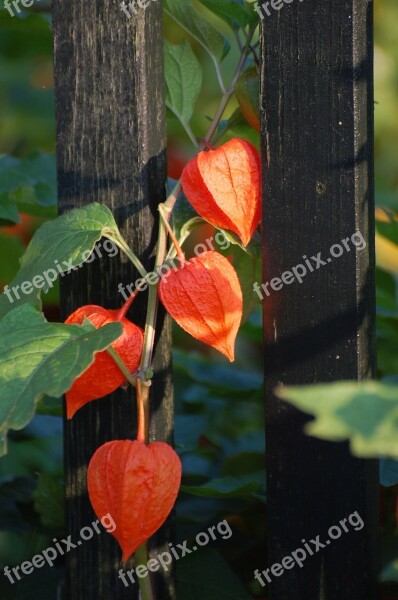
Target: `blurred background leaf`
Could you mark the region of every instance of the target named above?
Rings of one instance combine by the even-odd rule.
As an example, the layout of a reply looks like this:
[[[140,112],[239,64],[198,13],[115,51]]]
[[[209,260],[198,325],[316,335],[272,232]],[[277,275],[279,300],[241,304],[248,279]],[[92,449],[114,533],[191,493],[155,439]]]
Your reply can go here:
[[[176,399],[176,445],[183,462],[185,486],[205,487],[225,477],[261,479],[264,465],[264,418],[262,388],[262,335],[261,312],[253,301],[253,310],[240,332],[237,343],[236,362],[232,368],[212,350],[191,339],[177,327],[174,332],[175,349],[174,368]],[[23,251],[36,228],[53,213],[55,169],[55,129],[51,24],[50,12],[34,14],[25,11],[13,19],[1,4],[0,16],[0,161],[27,166],[34,156],[46,158],[33,172],[23,169],[15,187],[4,190],[7,182],[0,172],[0,218],[10,226],[0,228],[0,287],[14,278]],[[398,4],[396,0],[375,0],[375,47],[376,199],[379,206],[376,243],[377,253],[377,320],[378,376],[397,382],[398,366],[398,240],[396,222],[398,211]],[[226,518],[234,531],[231,539],[218,542],[216,550],[205,549],[178,563],[178,592],[181,599],[222,597],[224,589],[234,599],[264,598],[264,592],[253,582],[253,568],[266,564],[264,490],[264,485],[258,491],[242,497],[180,495],[177,508],[177,540],[190,539],[209,525]],[[0,460],[0,564],[13,566],[27,560],[51,544],[52,534],[35,508],[33,493],[45,478],[49,488],[62,482],[62,418],[40,413],[25,430],[11,433],[9,454]],[[192,6],[201,17],[194,22],[204,24],[207,41],[196,31],[192,37],[170,16],[178,3],[184,14],[179,19],[189,25],[190,2],[176,0],[166,0],[165,35],[169,43],[180,44],[189,39],[193,53],[203,69],[203,81],[190,124],[196,138],[203,137],[221,96],[214,62],[222,62],[222,74],[225,85],[229,84],[238,55],[232,29],[243,19],[242,7],[250,19],[254,18],[253,6],[241,0],[193,0]],[[383,536],[383,600],[397,597],[397,498],[394,463],[383,461],[380,478],[387,487],[381,491],[381,517]],[[3,576],[0,582],[0,597],[6,600],[56,598],[62,583],[62,562],[54,568],[42,569],[12,587]],[[176,180],[194,149],[179,120],[168,110],[168,175]],[[217,131],[217,144],[237,135],[259,146],[259,135],[242,116],[237,97],[233,98]],[[45,297],[45,314],[49,320],[59,321],[58,294],[55,287]],[[255,76],[246,83],[240,101],[244,111],[253,112],[252,89],[256,83]],[[61,415],[60,401],[45,397],[40,404],[40,412]],[[187,243],[193,245],[214,234],[214,229],[196,229]],[[61,524],[61,512],[49,508],[57,527]]]

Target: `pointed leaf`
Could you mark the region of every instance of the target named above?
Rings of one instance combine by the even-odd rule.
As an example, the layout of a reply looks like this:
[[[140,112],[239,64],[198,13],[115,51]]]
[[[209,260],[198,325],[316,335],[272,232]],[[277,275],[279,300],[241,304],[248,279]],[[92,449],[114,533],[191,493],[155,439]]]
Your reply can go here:
[[[250,24],[255,24],[258,20],[258,14],[243,0],[201,0],[201,3],[216,15],[227,23],[234,31],[245,27]]]
[[[357,456],[366,457],[384,456],[398,458],[398,387],[394,384],[380,383],[372,381],[362,383],[350,382],[342,382],[320,385],[278,388],[276,393],[281,398],[293,404],[300,409],[315,416],[315,420],[306,425],[305,430],[308,434],[323,439],[337,441],[349,439],[352,453]]]
[[[40,516],[42,524],[56,533],[63,533],[64,529],[64,487],[61,481],[47,474],[43,473],[39,475],[37,487],[33,493],[34,505],[35,510]]]
[[[164,0],[164,6],[165,12],[170,16],[198,42],[218,64],[226,56],[230,48],[228,43],[224,37],[197,11],[193,8],[191,0]]]
[[[225,257],[229,259],[237,274],[241,286],[243,298],[243,307],[242,324],[246,321],[255,308],[261,303],[261,298],[254,290],[254,284],[262,281],[261,241],[258,232],[255,233],[252,240],[247,247],[243,247],[239,239],[233,233],[226,230],[220,229],[223,233],[226,239],[231,242],[230,246],[224,250],[219,250]]]
[[[22,305],[9,312],[0,322],[0,456],[6,452],[6,436],[9,429],[19,430],[26,426],[33,417],[37,401],[45,394],[58,397],[65,393],[72,385],[73,381],[90,366],[94,358],[94,353],[105,349],[120,336],[122,329],[118,323],[108,325],[92,332],[88,332],[81,326],[47,323],[42,315],[30,305]]]
[[[200,92],[202,84],[202,68],[193,51],[188,41],[184,40],[181,44],[176,45],[171,43],[166,40],[164,45],[165,55],[166,105],[178,118],[185,123],[189,123],[192,116],[196,101]]]
[[[21,267],[13,280],[5,291],[0,297],[0,317],[4,315],[19,304],[30,303],[41,307],[40,296],[42,290],[45,294],[61,273],[67,272],[73,267],[81,266],[87,260],[95,245],[104,235],[112,239],[120,239],[120,234],[110,210],[105,206],[95,203],[85,207],[72,210],[52,221],[46,223],[37,230],[21,260]],[[36,278],[36,288],[33,284],[33,278],[38,276],[42,277],[40,281]]]
[[[40,153],[36,153],[27,158],[19,159],[9,156],[0,156],[0,218],[10,220],[14,222],[19,222],[18,210],[30,214],[50,217],[55,216],[57,199],[56,186],[56,171],[55,156]],[[9,217],[2,216],[8,209]]]
[[[8,235],[3,235],[0,231],[0,257],[7,257],[7,260],[1,260],[0,267],[0,285],[3,285],[10,281],[19,269],[19,258],[23,255],[25,248],[22,242],[19,238]]]
[[[259,132],[261,127],[260,124],[260,83],[258,71],[256,66],[253,65],[245,71],[239,78],[235,88],[235,92],[242,114],[246,120],[255,130]]]
[[[6,225],[13,224],[21,222],[16,205],[8,196],[7,192],[0,192],[0,225]]]
[[[237,477],[226,476],[214,479],[200,486],[195,486],[181,485],[181,491],[198,496],[214,498],[225,498],[248,497],[252,497],[253,493],[260,490],[263,482],[265,486],[265,473],[259,472]]]

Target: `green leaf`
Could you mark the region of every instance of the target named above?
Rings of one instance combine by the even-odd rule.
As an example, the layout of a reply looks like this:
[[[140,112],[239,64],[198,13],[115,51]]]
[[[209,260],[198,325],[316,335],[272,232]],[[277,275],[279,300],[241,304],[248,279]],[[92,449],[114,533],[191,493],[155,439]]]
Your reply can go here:
[[[185,223],[181,229],[179,240],[181,246],[184,242],[189,236],[193,230],[197,227],[207,223],[200,217],[194,217]]]
[[[241,287],[243,296],[243,312],[242,323],[244,323],[253,311],[261,302],[260,298],[253,290],[254,283],[262,281],[262,274],[261,270],[262,266],[261,255],[259,250],[260,246],[259,234],[256,232],[252,240],[245,250],[232,232],[221,229],[226,239],[232,244],[224,250],[219,249],[218,251],[230,260],[237,273]]]
[[[4,192],[0,192],[0,225],[7,225],[21,222],[16,205],[8,196],[8,194]]]
[[[248,123],[258,132],[261,130],[260,117],[260,83],[258,71],[256,66],[252,65],[239,77],[235,89],[235,94],[239,104],[242,114]]]
[[[398,372],[398,354],[396,351],[396,347],[398,336],[398,313],[396,299],[396,285],[395,277],[388,273],[380,269],[376,269],[377,303],[377,318],[376,323],[377,327],[378,371],[381,376],[392,375]]]
[[[192,6],[191,0],[164,0],[164,11],[172,18],[196,40],[208,53],[216,63],[220,63],[223,59],[228,54],[230,47],[226,39]]]
[[[248,475],[256,471],[260,471],[264,468],[265,460],[265,456],[264,452],[248,452],[244,453],[241,453],[229,456],[225,461],[222,468],[222,475],[227,476],[227,475],[236,476]],[[265,473],[264,475],[264,481],[265,479]]]
[[[398,461],[396,460],[382,458],[380,461],[380,481],[381,485],[388,487],[398,484]]]
[[[7,260],[1,260],[0,267],[0,284],[5,284],[11,280],[19,269],[19,258],[24,254],[25,249],[22,243],[18,238],[8,235],[4,235],[0,233],[0,257],[7,257]]]
[[[0,529],[2,532],[7,531],[24,532],[30,530],[31,526],[24,517],[21,508],[21,504],[27,505],[31,503],[31,499],[35,484],[34,478],[28,477],[17,477],[11,481],[0,484]]]
[[[207,417],[204,415],[185,415],[177,414],[175,417],[175,437],[176,445],[182,453],[183,452],[192,451],[198,447],[199,439],[206,431],[207,423]]]
[[[206,223],[198,214],[188,201],[183,191],[181,191],[172,212],[171,223],[175,234],[181,246],[193,229],[202,224]],[[172,190],[175,186],[175,181],[169,178],[168,183],[168,190]],[[173,254],[174,250],[168,253]]]
[[[226,119],[222,119],[219,124],[217,128],[214,136],[212,142],[214,146],[231,130],[235,127],[241,125],[248,125],[244,118],[239,108],[236,108],[230,117]]]
[[[94,203],[85,207],[72,210],[52,221],[47,222],[36,231],[26,251],[21,260],[21,266],[15,277],[9,285],[8,294],[4,293],[0,296],[0,318],[17,305],[25,303],[35,304],[41,308],[40,295],[42,291],[46,293],[52,286],[51,277],[54,281],[59,277],[60,272],[65,273],[72,267],[81,267],[103,235],[115,240],[121,237],[111,212],[107,207],[99,204]],[[42,277],[40,281],[36,279],[37,286],[33,286],[33,278],[38,276]]]
[[[380,578],[382,582],[397,582],[398,584],[398,558],[397,558],[387,564],[383,569],[381,573]]]
[[[62,435],[48,437],[39,437],[27,439],[9,440],[9,453],[0,459],[0,482],[10,481],[10,477],[30,477],[32,473],[47,473],[59,478],[63,468]],[[34,481],[34,489],[36,486],[36,481]]]
[[[251,240],[249,244],[245,247],[243,246],[241,241],[236,234],[226,229],[215,227],[224,234],[224,236],[232,245],[237,246],[245,253],[249,255],[254,258],[257,258],[261,256],[261,237],[258,231],[255,231]]]
[[[178,349],[173,349],[173,365],[175,369],[188,374],[193,379],[204,385],[208,385],[211,390],[217,393],[226,389],[239,393],[245,392],[245,396],[254,391],[258,390],[262,383],[262,374],[253,371],[246,371],[242,369],[237,370],[236,367],[223,364],[219,364],[202,355],[193,352],[189,353]]]
[[[63,417],[63,413],[62,400],[59,398],[53,398],[46,395],[38,401],[36,412],[39,415],[59,416]]]
[[[246,590],[241,581],[218,552],[210,548],[196,551],[176,563],[177,596],[179,600],[251,600],[251,596]]]
[[[36,153],[28,158],[20,159],[9,156],[0,156],[0,218],[16,222],[20,221],[17,211],[35,215],[52,217],[56,215],[57,192],[56,187],[56,169],[55,156],[44,154]]]
[[[88,332],[81,326],[47,323],[42,315],[29,305],[23,305],[10,312],[0,322],[0,406],[0,456],[6,452],[6,436],[9,429],[19,430],[26,426],[33,417],[37,401],[45,394],[58,397],[65,393],[72,385],[74,380],[92,364],[95,352],[102,351],[121,335],[121,325],[117,323],[110,324],[92,332]]]
[[[192,523],[204,525],[217,518],[220,514],[220,500],[208,499],[187,495],[181,495],[178,499],[178,521],[182,523]],[[236,502],[233,499],[232,502]]]
[[[34,507],[39,514],[43,525],[57,533],[62,533],[64,530],[64,487],[61,481],[45,474],[39,474],[38,483],[37,487],[33,493]]]
[[[265,475],[262,471],[239,477],[226,476],[214,479],[205,484],[198,486],[181,485],[181,491],[192,495],[211,498],[242,498],[252,497],[254,492],[259,491],[265,479]]]
[[[398,245],[398,222],[394,214],[389,211],[385,211],[385,217],[389,220],[383,221],[376,219],[376,231],[384,237],[388,239]]]
[[[333,441],[349,440],[352,453],[357,456],[366,457],[373,457],[382,456],[398,458],[398,388],[396,384],[380,383],[372,381],[362,383],[350,382],[341,382],[329,384],[297,387],[278,388],[276,392],[279,397],[293,404],[300,409],[315,416],[315,420],[306,425],[305,430],[309,435]]]
[[[201,0],[201,3],[216,15],[227,23],[234,31],[245,27],[250,24],[254,24],[258,21],[258,17],[255,11],[243,0]]]
[[[166,106],[185,124],[189,123],[193,114],[195,104],[201,89],[202,83],[202,68],[193,51],[188,41],[184,40],[181,44],[176,45],[165,40],[165,56]]]

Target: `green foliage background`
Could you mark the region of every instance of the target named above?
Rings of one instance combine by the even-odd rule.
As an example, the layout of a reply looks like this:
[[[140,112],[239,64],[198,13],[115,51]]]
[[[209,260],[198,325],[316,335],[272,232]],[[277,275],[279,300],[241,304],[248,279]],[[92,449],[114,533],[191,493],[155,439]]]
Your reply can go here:
[[[237,345],[237,361],[232,369],[212,351],[204,353],[203,346],[191,341],[179,330],[175,331],[176,443],[183,462],[184,484],[178,505],[178,538],[183,540],[206,528],[208,524],[227,517],[234,528],[233,540],[221,543],[219,549],[227,563],[211,549],[199,557],[181,564],[179,600],[188,599],[191,592],[186,584],[187,576],[200,582],[199,597],[211,598],[221,577],[229,598],[263,597],[264,592],[253,582],[253,570],[264,563],[265,516],[263,417],[261,387],[261,314],[256,308],[242,329]],[[10,281],[18,269],[18,261],[31,234],[43,221],[55,215],[55,129],[51,26],[50,13],[32,11],[13,18],[0,6],[0,212],[0,286]],[[39,413],[25,429],[11,434],[8,455],[0,459],[0,566],[19,564],[48,546],[54,535],[64,535],[62,512],[62,428],[58,401],[46,397],[39,407]],[[398,3],[394,0],[375,0],[376,47],[375,51],[376,203],[398,213]],[[391,214],[381,213],[385,223],[378,222],[378,235],[395,244],[397,255],[381,246],[378,258],[378,345],[380,377],[396,378],[398,373],[398,313],[397,298],[398,254],[398,225]],[[397,523],[394,508],[397,498],[398,469],[394,460],[383,461],[383,528],[384,540],[383,577],[386,596],[398,578]],[[39,570],[12,587],[0,572],[0,597],[9,600],[20,598],[34,600],[44,597],[55,598],[62,576],[61,560],[55,568]],[[193,131],[203,135],[219,99],[212,60],[200,44],[191,38],[193,52],[203,67],[203,82],[191,123]],[[170,176],[174,176],[193,152],[189,138],[180,122],[168,111]],[[188,36],[166,13],[165,34],[170,43],[182,43]],[[238,117],[229,134],[245,137],[258,145],[258,134]],[[50,321],[58,319],[56,287],[46,298],[46,314]],[[232,48],[225,60],[223,72],[227,81],[239,55],[232,40]],[[230,35],[227,24],[213,16],[198,2],[194,2],[200,11],[225,34]],[[15,220],[15,211],[32,213],[10,229],[5,226]],[[231,117],[238,105],[235,99],[228,108]],[[231,569],[237,573],[239,579],[234,579]]]

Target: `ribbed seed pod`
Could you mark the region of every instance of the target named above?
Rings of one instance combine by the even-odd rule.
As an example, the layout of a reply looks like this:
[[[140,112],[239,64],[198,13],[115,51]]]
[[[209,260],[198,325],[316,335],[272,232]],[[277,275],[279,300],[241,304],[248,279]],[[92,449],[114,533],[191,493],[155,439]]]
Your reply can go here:
[[[178,456],[170,446],[162,442],[154,442],[147,445],[139,441],[124,440],[108,442],[99,448],[93,456],[88,466],[87,481],[90,501],[99,520],[105,515],[110,514],[116,526],[112,534],[117,540],[123,551],[123,561],[127,561],[137,548],[155,533],[164,522],[174,506],[181,480],[181,463]]]
[[[76,411],[90,401],[100,398],[114,391],[126,382],[126,378],[116,363],[106,350],[96,354],[93,364],[80,376],[76,379],[71,388],[66,394],[67,412],[67,418],[72,418]],[[67,318],[65,324],[82,324],[85,316],[97,329],[109,323],[120,322],[123,328],[123,334],[112,343],[112,348],[116,351],[131,373],[138,369],[140,362],[143,344],[143,331],[133,323],[124,317],[119,319],[120,310],[111,310],[95,305],[86,305],[78,309]]]
[[[182,175],[182,187],[190,203],[201,216],[212,225],[230,230],[239,236],[244,246],[248,244],[254,233],[259,223],[261,214],[261,171],[259,155],[255,147],[245,140],[235,138],[215,150],[203,151],[187,164]]]
[[[179,270],[170,272],[167,277],[161,280],[159,286],[159,295],[162,302],[169,313],[182,328],[195,338],[215,348],[227,357],[232,362],[234,358],[234,349],[235,341],[242,317],[242,293],[239,281],[234,268],[226,258],[217,252],[209,251],[182,264]]]

